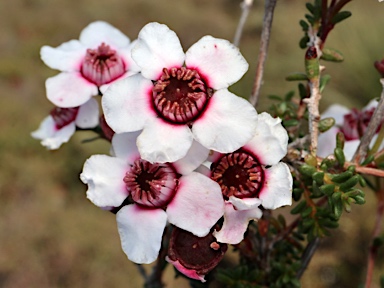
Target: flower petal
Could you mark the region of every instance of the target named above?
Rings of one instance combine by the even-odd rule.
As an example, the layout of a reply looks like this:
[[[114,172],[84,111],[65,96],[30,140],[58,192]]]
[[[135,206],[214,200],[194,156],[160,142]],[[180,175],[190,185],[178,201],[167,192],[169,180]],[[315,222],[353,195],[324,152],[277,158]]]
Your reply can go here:
[[[130,39],[119,30],[108,23],[103,21],[96,21],[91,23],[86,27],[82,31],[80,35],[79,39],[82,44],[88,48],[94,49],[103,43],[107,45],[111,46],[111,48],[115,48],[127,47],[130,43]]]
[[[123,180],[128,166],[125,160],[105,155],[92,155],[85,163],[80,178],[82,182],[88,185],[87,197],[91,202],[100,207],[110,206],[119,207],[128,195],[128,192],[125,184]]]
[[[235,208],[237,210],[247,210],[257,208],[263,202],[259,199],[257,198],[246,198],[242,199],[232,196],[230,196],[228,202],[232,204]]]
[[[93,98],[89,100],[84,104],[79,107],[79,109],[75,122],[77,127],[85,129],[88,128],[92,128],[96,127],[99,123],[99,109],[98,102]]]
[[[82,61],[86,54],[86,47],[81,44],[78,40],[73,40],[66,42],[55,48],[48,46],[43,46],[40,51],[41,58],[46,65],[51,68],[66,72],[80,71]]]
[[[74,122],[70,123],[58,130],[55,123],[54,119],[50,115],[44,119],[37,130],[31,133],[31,136],[36,139],[42,140],[41,143],[43,146],[50,150],[54,150],[59,148],[64,143],[68,142],[72,135],[75,133],[76,127]]]
[[[134,73],[140,72],[140,68],[132,58],[132,50],[135,45],[136,45],[137,41],[138,40],[134,40],[127,48],[117,50],[117,51],[119,55],[123,60],[126,66],[126,68],[129,72]]]
[[[344,115],[350,113],[350,110],[346,107],[338,104],[334,104],[330,106],[321,114],[321,117],[322,119],[330,117],[333,117],[335,120],[335,124],[338,125],[342,125],[344,121]]]
[[[53,77],[48,78],[46,81],[47,98],[54,104],[59,107],[66,108],[72,107],[76,107],[81,105],[88,101],[92,96],[98,93],[97,86],[89,82],[80,75],[80,73],[61,73]]]
[[[332,154],[333,154],[334,150],[336,146],[336,134],[341,130],[337,127],[333,127],[331,128],[325,132],[320,134],[318,138],[318,144],[317,155],[321,157],[326,157]]]
[[[150,23],[144,26],[139,33],[137,42],[132,51],[132,57],[136,63],[141,69],[143,76],[152,80],[158,80],[162,72],[163,68],[181,67],[185,59],[185,55],[179,40],[175,32],[169,29],[166,25],[157,23]]]
[[[168,263],[170,263],[181,273],[192,279],[199,280],[204,283],[206,281],[204,277],[206,276],[197,274],[196,270],[190,269],[187,268],[182,265],[179,260],[174,261],[167,256],[165,258]]]
[[[193,136],[187,125],[173,125],[166,122],[159,118],[153,118],[148,120],[142,132],[137,140],[137,144],[141,157],[142,158],[152,163],[157,162],[157,163],[174,162],[184,157],[191,147],[193,140]]]
[[[117,133],[129,132],[141,130],[148,118],[153,117],[156,115],[151,106],[151,99],[153,83],[150,80],[146,79],[139,74],[134,75],[117,81],[110,85],[102,98],[102,105],[106,121],[111,128]]]
[[[227,202],[225,205],[225,209],[224,220],[223,226],[220,231],[214,231],[213,234],[216,238],[218,242],[232,244],[237,244],[241,242],[248,227],[249,220],[260,219],[262,215],[262,211],[258,208],[247,210],[235,210],[231,203]]]
[[[249,141],[255,133],[256,122],[257,118],[257,113],[253,106],[247,101],[239,97],[225,89],[223,89],[216,92],[210,100],[207,109],[201,117],[195,121],[192,127],[192,131],[197,141],[207,148],[223,153],[230,153],[238,149]]]
[[[257,124],[255,131],[255,135],[253,137],[243,148],[250,151],[257,156],[260,162],[265,165],[273,165],[278,163],[287,153],[288,137],[287,131],[283,127],[281,124],[281,119],[277,118],[273,118],[270,114],[266,113],[262,113],[258,115]]]
[[[141,208],[137,205],[128,205],[121,208],[119,212],[116,215],[118,230],[120,236],[122,248],[129,260],[139,264],[147,264],[151,263],[157,259],[161,244],[163,231],[166,225],[167,217],[166,213],[160,209],[147,209]]]
[[[115,156],[121,159],[123,159],[128,163],[133,163],[136,159],[140,158],[140,155],[136,145],[137,138],[141,131],[138,131],[134,132],[130,132],[118,134],[114,134],[113,138],[112,139],[112,148]]]
[[[360,143],[360,139],[354,139],[356,140],[345,141],[344,148],[345,159],[348,161],[351,161]],[[377,138],[377,135],[375,135],[372,140],[371,144],[375,143],[375,139]],[[334,148],[336,147],[336,143],[333,147]],[[329,154],[333,154],[333,150],[332,152]]]
[[[173,163],[176,169],[180,174],[184,175],[188,174],[193,171],[201,165],[207,158],[209,154],[210,150],[206,148],[196,141],[192,141],[192,145],[188,151],[186,156],[179,160]]]
[[[229,87],[231,85],[239,80],[245,73],[248,69],[249,65],[236,46],[232,44],[228,41],[223,39],[218,39],[211,36],[205,36],[188,49],[186,53],[186,66],[189,68],[195,68],[205,76],[209,86],[217,90]]]
[[[168,206],[166,211],[168,215],[168,221],[178,227],[190,232],[199,237],[202,237],[208,234],[213,225],[222,217],[224,210],[224,201],[222,195],[220,186],[215,182],[209,178],[197,172],[191,172],[191,174],[180,177],[180,185],[174,198]]]
[[[259,195],[260,200],[262,200],[262,207],[269,209],[275,209],[285,205],[292,205],[292,187],[293,181],[292,176],[288,167],[285,163],[280,163],[268,169],[265,169],[265,182],[263,187]]]

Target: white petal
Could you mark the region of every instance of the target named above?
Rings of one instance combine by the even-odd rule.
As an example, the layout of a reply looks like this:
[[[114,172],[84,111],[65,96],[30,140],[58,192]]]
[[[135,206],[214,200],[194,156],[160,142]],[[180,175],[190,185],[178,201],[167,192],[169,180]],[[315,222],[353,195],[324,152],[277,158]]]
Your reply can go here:
[[[132,71],[128,71],[122,75],[114,80],[106,84],[101,85],[99,88],[100,91],[102,95],[104,95],[108,88],[114,83],[118,81],[133,75],[137,74],[139,72]]]
[[[247,210],[257,208],[262,202],[260,199],[256,198],[246,198],[242,199],[232,196],[230,196],[228,202],[232,204],[238,210]]]
[[[237,244],[241,242],[248,227],[248,224],[250,220],[260,219],[262,215],[262,211],[258,208],[247,210],[235,210],[232,204],[228,202],[225,206],[224,222],[222,227],[220,231],[214,231],[213,234],[216,238],[218,242],[232,244]]]
[[[137,140],[137,144],[141,157],[142,158],[152,163],[157,162],[157,163],[174,162],[184,157],[185,157],[193,142],[193,136],[187,125],[174,125],[166,122],[159,118],[153,118],[148,120],[142,132]]]
[[[77,40],[72,40],[67,42],[66,42],[55,48],[48,46],[43,46],[40,51],[41,58],[45,64],[51,68],[66,72],[80,71],[81,64],[86,54],[86,48]]]
[[[202,237],[207,235],[214,224],[222,217],[224,210],[224,201],[222,195],[220,186],[216,182],[205,176],[196,172],[192,172],[190,175],[180,177],[180,185],[174,198],[168,206],[166,211],[168,215],[168,221],[178,227],[190,232],[199,237]]]
[[[327,131],[325,132],[320,134],[318,138],[318,144],[317,155],[324,158],[334,153],[334,150],[336,146],[336,135],[340,130],[336,127],[332,127]]]
[[[334,104],[329,107],[321,114],[321,118],[324,119],[324,118],[333,117],[335,120],[335,124],[338,125],[342,125],[344,121],[344,115],[350,113],[350,109],[349,109],[346,107],[338,104]]]
[[[141,132],[142,131],[137,131],[135,132],[130,132],[118,134],[114,134],[113,138],[112,139],[112,145],[114,153],[115,156],[122,159],[125,159],[127,163],[133,163],[136,159],[140,158],[140,155],[136,145],[136,141],[138,136]]]
[[[153,83],[150,80],[146,79],[139,74],[134,75],[117,81],[110,85],[102,98],[102,105],[106,121],[111,128],[117,133],[129,132],[141,130],[148,118],[156,116],[151,104],[152,92]]]
[[[134,40],[127,48],[117,50],[118,53],[120,57],[122,57],[128,71],[134,73],[140,72],[140,68],[132,58],[132,50],[135,45],[136,45],[137,41],[138,40]]]
[[[128,167],[127,162],[121,159],[104,155],[92,155],[85,163],[80,178],[82,182],[88,185],[87,198],[98,207],[112,206],[117,207],[121,205],[124,200],[129,195],[123,180]]]
[[[185,59],[185,55],[179,40],[175,32],[169,29],[166,25],[157,23],[150,23],[145,26],[142,29],[139,33],[137,42],[132,51],[132,57],[136,63],[141,69],[143,76],[152,80],[158,80],[161,74],[163,68],[181,67]]]
[[[68,142],[72,135],[75,133],[76,127],[74,122],[68,124],[60,129],[57,129],[53,119],[50,115],[44,119],[37,130],[31,133],[33,138],[42,140],[41,143],[43,146],[50,150],[54,150],[59,148],[64,143]]]
[[[262,207],[269,209],[275,209],[285,205],[292,205],[292,182],[293,184],[292,176],[287,165],[284,163],[279,163],[270,168],[265,170],[265,182],[263,187],[259,195],[260,200],[262,200]]]
[[[43,120],[40,124],[38,129],[32,132],[31,135],[33,138],[41,140],[47,138],[51,137],[55,134],[57,130],[55,122],[52,116],[50,115],[43,119]]]
[[[261,164],[268,165],[273,165],[278,163],[287,153],[288,137],[287,131],[282,127],[280,118],[274,118],[267,113],[262,113],[258,115],[257,123],[254,136],[245,146],[244,144],[244,149],[253,152],[253,154],[257,156]]]
[[[200,166],[207,158],[209,154],[210,150],[206,148],[196,141],[192,141],[192,145],[188,151],[186,156],[179,160],[173,163],[173,164],[178,172],[179,173],[185,175],[191,172]]]
[[[344,148],[345,159],[348,161],[351,161],[353,156],[355,153],[360,143],[360,139],[354,139],[356,140],[345,141]],[[376,135],[375,135],[371,143],[374,143]],[[335,149],[336,145],[336,143],[334,147]],[[332,153],[330,154],[333,154],[333,150]]]
[[[195,68],[205,76],[208,86],[217,90],[219,89],[226,88],[239,80],[245,73],[248,69],[248,63],[239,51],[239,49],[228,41],[223,39],[218,39],[211,36],[205,36],[188,49],[186,53],[186,66],[189,68]]]
[[[378,100],[376,99],[371,100],[362,110],[365,111],[369,110],[373,108],[376,108],[378,105]]]
[[[166,261],[170,263],[180,272],[185,275],[189,278],[197,280],[199,280],[203,283],[207,281],[204,279],[205,275],[201,275],[197,274],[196,270],[185,268],[178,260],[174,261],[167,256],[165,257]]]
[[[255,133],[256,122],[257,118],[257,113],[253,106],[247,101],[239,97],[225,89],[223,89],[216,92],[211,99],[206,110],[202,116],[193,123],[192,130],[196,140],[206,147],[213,150],[223,153],[230,153],[238,149],[249,141]]]
[[[128,205],[121,208],[120,210],[116,215],[118,230],[120,236],[122,248],[129,260],[139,264],[149,264],[156,260],[161,246],[162,236],[166,224],[167,218],[166,213],[160,209],[143,209],[136,205]]]
[[[94,49],[103,43],[109,45],[113,48],[127,47],[130,43],[130,39],[119,30],[108,23],[103,21],[98,21],[91,23],[86,27],[82,31],[79,39],[81,43],[88,48]]]
[[[98,93],[97,86],[89,82],[80,75],[80,73],[64,73],[64,72],[52,77],[51,77],[46,80],[46,84],[47,96],[50,101],[57,106],[63,108],[76,107],[81,105],[88,101],[90,98]]]
[[[99,109],[98,102],[93,98],[89,100],[84,104],[80,106],[75,122],[77,127],[86,129],[87,128],[92,128],[96,127],[99,123]]]

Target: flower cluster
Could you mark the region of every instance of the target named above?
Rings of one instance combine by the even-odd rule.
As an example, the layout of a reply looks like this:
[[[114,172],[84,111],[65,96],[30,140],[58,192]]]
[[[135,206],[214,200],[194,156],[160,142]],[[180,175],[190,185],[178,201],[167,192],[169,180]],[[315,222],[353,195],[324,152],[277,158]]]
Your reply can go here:
[[[158,256],[167,230],[171,229],[167,260],[188,277],[204,281],[204,275],[214,268],[224,256],[228,244],[237,244],[243,240],[249,221],[262,218],[262,209],[272,209],[291,204],[292,177],[287,165],[280,162],[287,152],[288,136],[280,121],[265,113],[258,114],[250,103],[230,92],[227,88],[242,78],[248,68],[248,64],[237,48],[226,40],[205,36],[184,52],[176,34],[165,25],[152,22],[143,27],[136,41],[132,42],[118,30],[104,22],[94,22],[84,29],[79,40],[72,40],[55,48],[44,46],[41,50],[42,59],[48,66],[63,71],[58,75],[48,79],[46,85],[48,99],[57,106],[32,135],[50,149],[56,149],[70,138],[77,128],[88,129],[98,126],[97,131],[112,142],[111,155],[93,155],[85,163],[80,178],[88,186],[87,197],[95,205],[115,213],[123,250],[131,261],[138,263],[152,263]],[[100,118],[97,101],[91,97],[100,94],[103,114]]]

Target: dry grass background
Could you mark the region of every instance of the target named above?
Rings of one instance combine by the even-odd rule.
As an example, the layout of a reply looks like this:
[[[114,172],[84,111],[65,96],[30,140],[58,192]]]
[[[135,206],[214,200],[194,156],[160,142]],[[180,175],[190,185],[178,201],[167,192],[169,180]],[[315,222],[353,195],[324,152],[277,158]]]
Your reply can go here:
[[[1,0],[0,5],[0,205],[0,287],[14,288],[29,287],[141,287],[142,281],[134,265],[127,260],[121,249],[114,216],[95,207],[85,197],[86,187],[77,179],[84,162],[91,154],[108,152],[108,145],[101,141],[82,145],[80,141],[92,135],[79,133],[58,151],[48,152],[30,137],[30,132],[36,129],[52,106],[45,97],[44,79],[57,73],[44,65],[39,58],[40,47],[44,45],[56,46],[71,39],[77,39],[81,30],[92,21],[104,20],[117,27],[133,40],[142,26],[151,21],[165,23],[178,34],[184,47],[187,48],[206,34],[232,40],[240,12],[238,0],[186,0],[182,1],[162,0],[111,0],[107,1],[85,0]],[[344,105],[361,107],[370,99],[379,95],[381,88],[372,64],[374,60],[384,58],[383,23],[384,4],[374,0],[358,0],[346,6],[355,15],[337,28],[328,41],[328,45],[344,52],[346,60],[343,64],[327,64],[327,70],[332,76],[331,84],[325,91],[322,109],[336,100]],[[363,280],[369,233],[373,226],[375,199],[371,192],[367,194],[367,204],[361,207],[354,206],[351,214],[343,217],[340,229],[323,242],[302,281],[304,287],[357,287]],[[266,94],[282,94],[297,87],[284,81],[284,77],[291,72],[303,70],[303,51],[298,48],[298,42],[302,35],[298,22],[305,13],[304,1],[280,0],[277,5],[270,49],[259,111],[265,110],[268,106]],[[257,0],[248,20],[240,48],[251,65],[249,71],[242,80],[230,89],[246,98],[250,94],[257,55],[263,7],[262,1]],[[173,271],[169,267],[165,281],[168,287],[184,287],[183,281],[173,279]],[[383,274],[383,253],[374,277],[377,284],[379,273]]]

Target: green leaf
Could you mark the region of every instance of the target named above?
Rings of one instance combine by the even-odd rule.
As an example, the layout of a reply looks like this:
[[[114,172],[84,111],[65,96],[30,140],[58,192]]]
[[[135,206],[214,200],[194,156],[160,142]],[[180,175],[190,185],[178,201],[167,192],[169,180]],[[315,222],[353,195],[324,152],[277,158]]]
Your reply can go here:
[[[305,86],[303,85],[305,84],[299,83],[298,86],[299,94],[301,99],[308,97],[308,92]]]
[[[332,117],[326,117],[328,118],[324,118],[319,121],[319,131],[322,133],[327,131],[334,126],[335,122],[335,119]]]
[[[296,119],[290,119],[286,120],[282,120],[284,121],[282,123],[284,127],[293,127],[298,125],[299,123],[300,122]]]
[[[289,213],[294,214],[298,214],[302,211],[303,211],[306,206],[306,201],[304,200],[300,202],[291,210],[291,212]]]
[[[326,75],[321,76],[320,80],[320,84],[319,89],[321,93],[323,91],[325,87],[328,83],[330,81],[331,77],[329,74],[324,74]]]
[[[302,20],[301,19],[299,23],[302,28],[304,32],[308,31],[309,27],[308,23],[306,21]]]
[[[352,188],[358,183],[359,183],[359,176],[357,175],[355,175],[353,176],[345,182],[340,185],[339,188],[341,191],[346,192],[350,190]]]
[[[337,62],[342,62],[344,59],[344,57],[341,52],[335,49],[327,48],[323,48],[321,57],[319,58],[326,61]]]
[[[325,195],[330,196],[334,193],[335,185],[333,184],[325,184],[321,186],[320,189]]]
[[[343,183],[353,176],[353,173],[347,170],[347,171],[344,172],[337,175],[335,175],[330,179],[335,183]]]
[[[331,22],[332,24],[336,24],[348,18],[352,15],[352,13],[348,11],[342,11],[338,13],[332,18]]]
[[[308,177],[312,177],[312,173],[313,175],[316,171],[317,172],[316,168],[307,164],[303,164],[303,165],[299,167],[299,170],[301,174]]]

